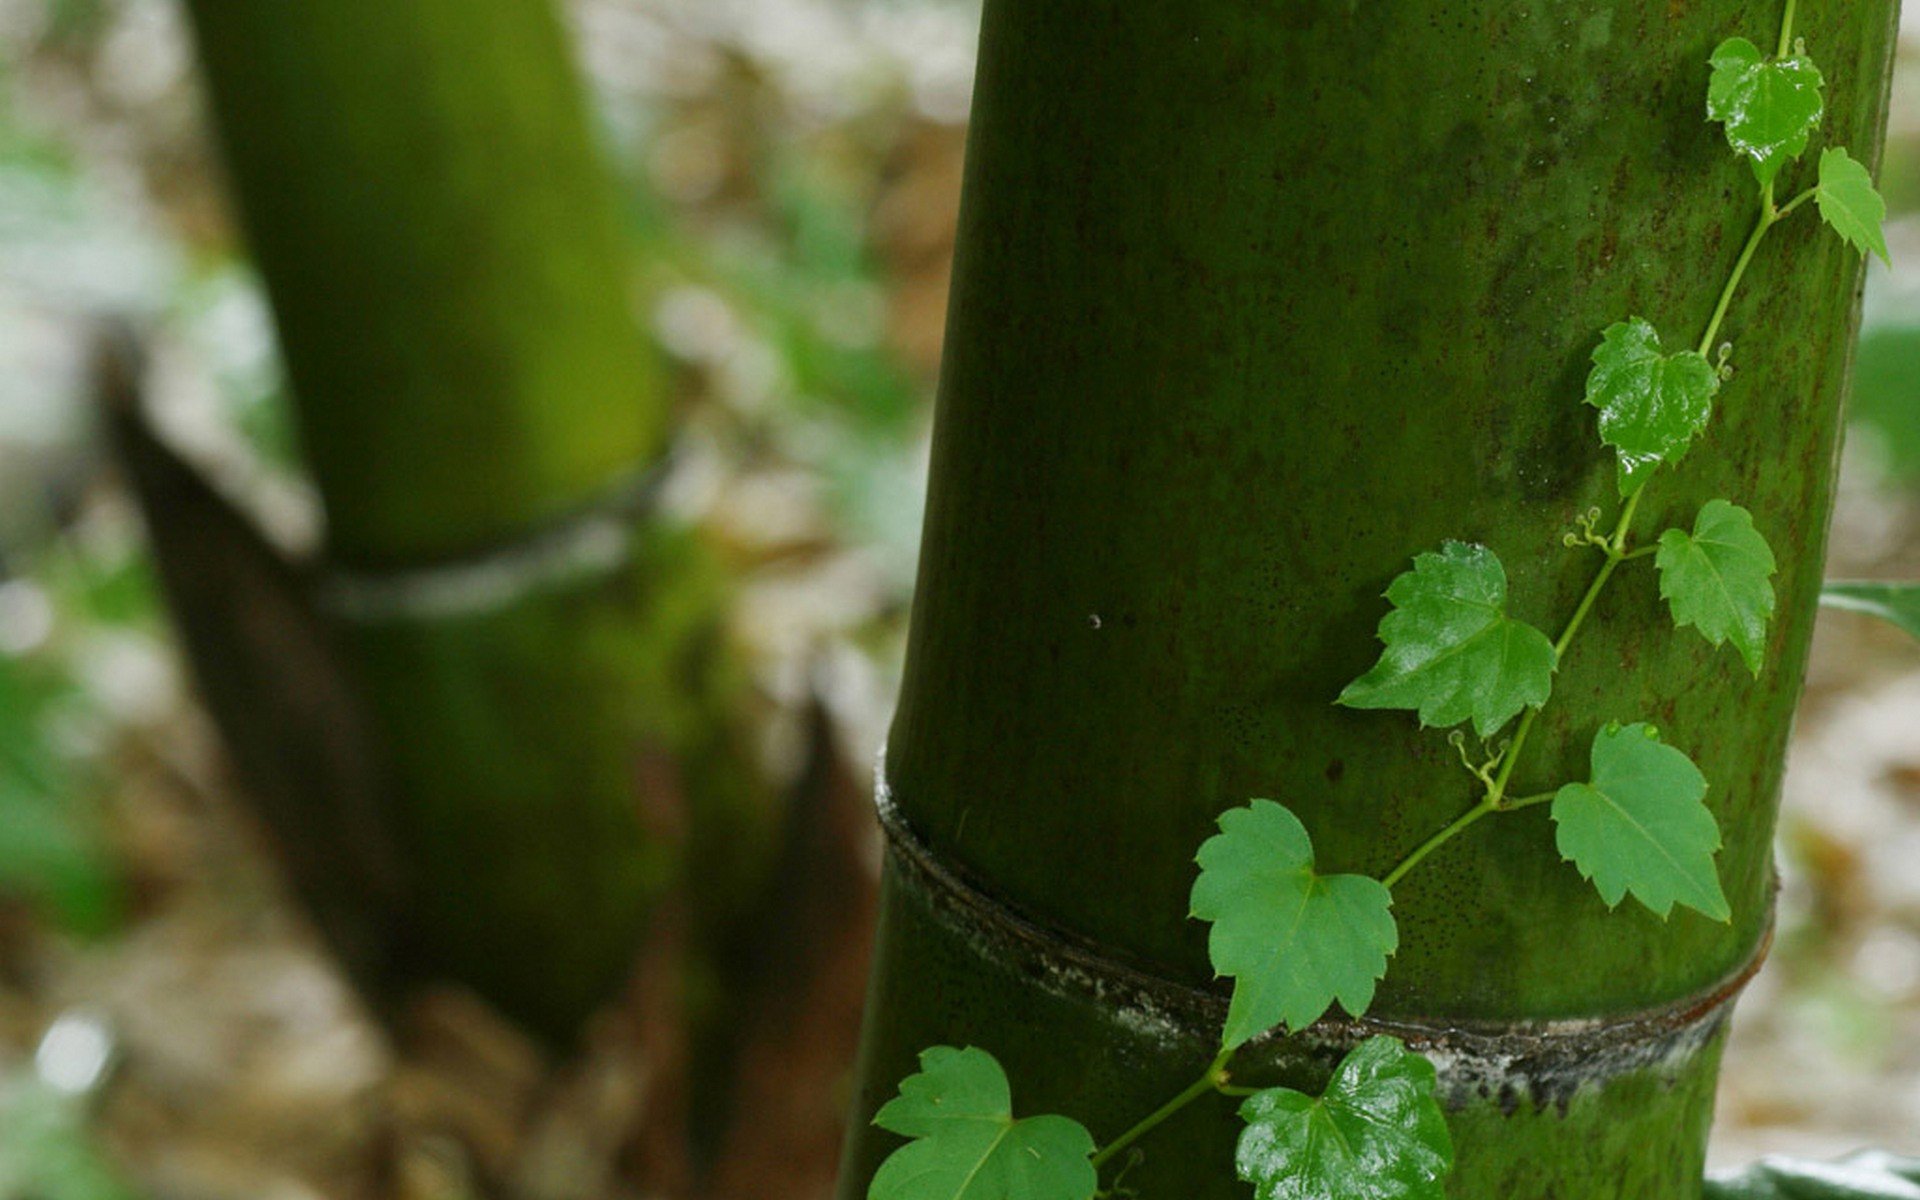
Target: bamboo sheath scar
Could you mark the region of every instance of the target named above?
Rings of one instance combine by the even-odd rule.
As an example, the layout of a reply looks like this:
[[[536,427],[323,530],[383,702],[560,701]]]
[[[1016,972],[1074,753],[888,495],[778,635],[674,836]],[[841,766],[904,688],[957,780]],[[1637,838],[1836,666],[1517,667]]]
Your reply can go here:
[[[346,621],[371,624],[502,611],[531,595],[584,578],[612,576],[629,567],[637,551],[638,532],[644,522],[660,519],[656,509],[660,487],[671,467],[664,459],[609,489],[606,494],[562,520],[502,546],[423,565],[381,569],[334,566],[319,583],[319,603],[324,610]]]
[[[918,588],[881,804],[891,849],[841,1200],[858,1200],[895,1138],[866,1125],[929,1044],[980,1045],[1007,1066],[1018,1113],[1064,1112],[1106,1143],[1185,1086],[1216,1054],[1218,1007],[1201,924],[1187,917],[1194,854],[1223,810],[1265,795],[1295,811],[1313,836],[1320,870],[1380,875],[1478,795],[1444,737],[1400,713],[1355,713],[1331,702],[1375,658],[1386,583],[1448,537],[1486,544],[1507,564],[1514,616],[1555,628],[1590,585],[1593,563],[1560,540],[1590,506],[1617,513],[1613,457],[1599,446],[1581,386],[1602,328],[1638,314],[1679,345],[1703,328],[1753,221],[1753,176],[1704,117],[1708,55],[1728,35],[1765,39],[1780,27],[1779,3],[1640,0],[1605,6],[1419,0],[1401,4],[987,0]],[[1437,1058],[1457,1152],[1455,1200],[1695,1200],[1729,1001],[1764,953],[1774,889],[1770,852],[1785,741],[1801,683],[1822,563],[1861,274],[1858,255],[1812,222],[1780,227],[1757,252],[1720,328],[1735,367],[1705,434],[1646,494],[1637,526],[1655,536],[1721,495],[1749,509],[1781,562],[1764,673],[1672,624],[1647,561],[1623,564],[1564,659],[1512,777],[1516,795],[1584,778],[1594,729],[1609,721],[1649,721],[1700,765],[1725,843],[1717,859],[1733,920],[1607,907],[1558,853],[1545,805],[1474,824],[1394,887],[1400,943],[1367,1017],[1250,1049],[1234,1081],[1319,1087],[1332,1054],[1364,1031],[1395,1031]],[[1889,75],[1893,4],[1802,2],[1795,27],[1827,76],[1825,139],[1876,167]],[[1145,1136],[1123,1183],[1143,1197],[1236,1198],[1233,1103],[1206,1096]]]
[[[1720,1033],[1734,1000],[1765,961],[1770,932],[1746,963],[1707,989],[1656,1008],[1580,1019],[1504,1022],[1447,1021],[1410,1015],[1388,1018],[1328,1017],[1295,1038],[1268,1038],[1263,1045],[1235,1056],[1235,1079],[1284,1076],[1288,1069],[1329,1074],[1345,1054],[1368,1036],[1391,1035],[1436,1061],[1441,1095],[1456,1106],[1489,1099],[1510,1110],[1524,1103],[1567,1110],[1582,1087],[1640,1071],[1672,1072],[1691,1063]],[[1159,1027],[1166,1040],[1211,1049],[1227,1016],[1229,994],[1223,989],[1200,988],[1141,969],[1063,930],[1050,928],[1010,908],[941,860],[913,833],[888,790],[883,756],[877,769],[876,812],[892,877],[951,936],[966,940],[989,968],[1026,979],[1057,998],[1099,1004],[1123,1011],[1137,1028]]]

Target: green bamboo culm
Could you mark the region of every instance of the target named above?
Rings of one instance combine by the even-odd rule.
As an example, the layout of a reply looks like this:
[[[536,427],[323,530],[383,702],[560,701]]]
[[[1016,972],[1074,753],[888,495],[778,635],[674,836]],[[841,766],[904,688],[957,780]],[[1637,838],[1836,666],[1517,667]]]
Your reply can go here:
[[[326,501],[331,556],[354,565],[410,564],[494,545],[573,508],[648,461],[663,447],[667,413],[654,368],[635,326],[615,191],[591,143],[580,83],[551,5],[523,0],[411,0],[292,6],[259,0],[190,0],[210,102],[254,255],[271,291],[281,341],[298,396],[301,444]]]
[[[1429,2],[1407,5],[987,1],[921,568],[903,692],[885,761],[893,843],[841,1200],[859,1200],[897,1138],[868,1124],[928,1046],[980,1046],[1006,1066],[1019,1112],[1068,1114],[1109,1147],[1216,1059],[1215,1028],[1204,927],[1187,917],[1195,854],[1223,810],[1270,795],[1306,822],[1322,870],[1384,874],[1475,797],[1451,747],[1402,716],[1338,709],[1332,701],[1374,659],[1382,592],[1413,554],[1463,536],[1500,554],[1520,618],[1557,629],[1589,589],[1595,567],[1561,543],[1589,507],[1618,508],[1613,456],[1598,449],[1582,389],[1599,329],[1642,312],[1684,345],[1704,330],[1754,223],[1754,176],[1704,114],[1709,55],[1724,37],[1779,29],[1778,3],[1631,3],[1594,10]],[[1623,571],[1594,604],[1511,773],[1519,796],[1585,777],[1595,727],[1646,717],[1695,756],[1726,843],[1718,858],[1732,921],[1607,906],[1557,854],[1546,805],[1464,830],[1395,885],[1399,944],[1368,1016],[1387,1032],[1455,1031],[1476,1055],[1439,1056],[1456,1164],[1446,1190],[1459,1200],[1690,1200],[1698,1195],[1727,998],[1764,951],[1774,889],[1770,850],[1782,759],[1818,591],[1861,273],[1856,251],[1809,221],[1767,237],[1716,331],[1735,348],[1711,426],[1639,507],[1644,529],[1687,523],[1709,498],[1739,495],[1779,557],[1778,608],[1757,680],[1732,651],[1675,633],[1652,570]],[[1825,141],[1878,161],[1895,6],[1803,4],[1797,26],[1826,75]],[[1099,1162],[1141,1195],[1236,1198],[1234,1101],[1208,1096]],[[1236,1056],[1233,1082],[1320,1089],[1334,1030]]]
[[[300,441],[326,510],[326,563],[348,600],[327,610],[385,753],[392,781],[389,818],[407,893],[392,915],[394,972],[466,982],[536,1029],[564,1035],[630,971],[652,897],[687,873],[744,894],[735,872],[758,845],[730,823],[753,806],[754,772],[734,736],[746,684],[725,649],[718,574],[691,536],[614,504],[660,466],[670,418],[662,375],[636,322],[632,266],[613,180],[596,155],[583,90],[555,10],[543,0],[347,0],[307,5],[256,0],[189,0],[213,116],[244,226],[269,293],[294,395]]]

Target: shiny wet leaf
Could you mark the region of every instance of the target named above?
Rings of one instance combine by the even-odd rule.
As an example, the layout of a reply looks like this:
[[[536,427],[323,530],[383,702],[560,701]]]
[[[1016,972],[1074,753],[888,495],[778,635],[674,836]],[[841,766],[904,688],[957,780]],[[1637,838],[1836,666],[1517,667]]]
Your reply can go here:
[[[1490,736],[1525,708],[1542,706],[1550,694],[1556,658],[1552,643],[1538,629],[1506,615],[1507,579],[1501,560],[1487,547],[1448,541],[1440,552],[1417,555],[1413,569],[1395,578],[1385,594],[1394,607],[1381,621],[1377,633],[1386,647],[1376,665],[1342,691],[1337,703],[1357,709],[1415,709],[1423,725],[1443,727],[1470,721],[1480,737]]]
[[[1346,1056],[1319,1099],[1287,1088],[1267,1089],[1247,1099],[1239,1112],[1246,1125],[1240,1137],[1235,1162],[1240,1178],[1254,1185],[1256,1200],[1444,1200],[1444,1181],[1453,1164],[1453,1144],[1436,1096],[1436,1071],[1431,1061],[1408,1051],[1396,1038],[1368,1038]]]
[[[1782,167],[1805,151],[1810,133],[1818,126],[1823,114],[1823,78],[1812,62],[1801,54],[1772,60],[1745,38],[1726,39],[1712,54],[1707,109],[1709,120],[1723,122],[1730,147],[1749,160],[1757,180],[1764,185],[1772,182]]]
[[[1608,326],[1591,357],[1593,365],[1586,383],[1586,403],[1598,409],[1600,438],[1618,453],[1618,491],[1624,497],[1632,495],[1661,463],[1677,461],[1709,419],[1720,379],[1706,359],[1694,350],[1663,354],[1657,332],[1646,320],[1637,317]]]

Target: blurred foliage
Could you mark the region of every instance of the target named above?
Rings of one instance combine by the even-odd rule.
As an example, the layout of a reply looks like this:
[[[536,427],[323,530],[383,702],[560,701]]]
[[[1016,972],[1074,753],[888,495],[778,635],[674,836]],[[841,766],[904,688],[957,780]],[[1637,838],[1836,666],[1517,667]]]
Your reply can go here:
[[[1856,356],[1850,414],[1855,437],[1871,441],[1889,480],[1910,487],[1920,487],[1920,312],[1910,319],[1881,319],[1864,329]]]
[[[1888,482],[1911,489],[1920,487],[1920,284],[1913,252],[1917,243],[1910,231],[1899,245],[1891,274],[1876,265],[1870,268],[1861,336],[1856,354],[1850,412],[1851,436],[1868,444],[1874,465],[1882,469]],[[1912,127],[1920,106],[1920,63],[1908,62],[1897,78],[1893,124],[1880,167],[1880,183],[1892,220],[1912,225],[1920,211],[1920,130]]]
[[[71,539],[61,537],[42,546],[36,569],[23,578],[0,581],[0,765],[0,896],[28,901],[71,933],[95,936],[111,931],[121,916],[122,897],[102,804],[111,764],[103,750],[110,745],[118,718],[114,690],[125,684],[126,654],[144,655],[161,634],[158,595],[146,559],[125,549],[100,562]]]
[[[0,1082],[0,1200],[133,1200],[137,1194],[126,1186],[105,1156],[88,1126],[88,1112],[84,1099],[53,1086],[25,1070]]]
[[[1704,1200],[1911,1200],[1920,1195],[1920,1160],[1867,1151],[1836,1162],[1816,1162],[1777,1158],[1766,1159],[1738,1173],[1718,1174],[1708,1180]]]
[[[180,390],[190,451],[212,448],[218,480],[243,493],[256,478],[295,479],[299,453],[264,302],[233,231],[193,210],[195,193],[218,189],[205,145],[166,121],[187,79],[176,79],[152,111],[126,111],[110,73],[142,57],[128,43],[162,6],[138,0],[6,0],[0,75],[10,94],[0,114],[0,314],[55,319],[65,340],[48,371],[44,346],[8,344],[20,331],[0,329],[0,358],[25,355],[39,368],[14,381],[23,402],[2,409],[0,505],[46,516],[30,529],[0,521],[0,581],[29,620],[50,625],[0,660],[0,896],[25,900],[74,933],[109,931],[121,906],[99,800],[124,723],[84,675],[105,641],[164,636],[151,579],[135,554],[103,570],[72,532],[98,498],[101,449],[90,441],[83,356],[87,324],[99,314],[134,315],[190,379]],[[910,582],[919,511],[918,457],[931,381],[888,345],[887,284],[867,234],[877,174],[902,121],[898,92],[850,116],[868,127],[845,139],[838,123],[791,137],[799,121],[778,79],[729,50],[711,95],[602,99],[641,135],[625,141],[620,159],[649,306],[673,305],[721,327],[661,340],[682,370],[690,425],[707,427],[729,472],[798,466],[820,478],[825,545],[878,547],[894,597],[881,610],[898,613]],[[711,155],[733,173],[708,194],[665,186],[652,147],[717,119],[725,128]],[[103,128],[128,141],[112,152],[141,173],[157,209],[124,202],[129,177],[102,183],[96,136]],[[178,68],[178,47],[151,52],[147,69]],[[49,420],[23,427],[34,410]]]
[[[96,838],[97,824],[86,811],[76,768],[49,747],[48,731],[62,708],[73,704],[73,690],[58,673],[0,658],[0,761],[5,768],[0,777],[0,894],[24,898],[44,907],[69,928],[98,934],[110,926],[114,909],[109,869]]]
[[[46,9],[47,17],[46,38],[49,46],[75,51],[82,51],[97,40],[113,14],[111,0],[51,0]]]

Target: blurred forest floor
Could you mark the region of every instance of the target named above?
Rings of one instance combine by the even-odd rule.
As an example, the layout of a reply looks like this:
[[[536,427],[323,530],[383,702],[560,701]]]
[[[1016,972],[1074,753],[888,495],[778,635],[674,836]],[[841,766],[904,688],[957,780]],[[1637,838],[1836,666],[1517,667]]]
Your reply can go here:
[[[425,1020],[430,1036],[399,1061],[363,1016],[290,906],[169,641],[133,513],[95,432],[89,359],[103,317],[132,320],[150,344],[149,400],[163,433],[292,548],[313,543],[318,514],[296,471],[268,318],[219,194],[178,11],[168,0],[0,0],[0,1200],[103,1200],[110,1197],[461,1197],[476,1170],[511,1174],[525,1197],[598,1195],[594,1176],[645,1075],[610,1031],[590,1067],[556,1078],[538,1052],[472,1003],[451,995]],[[642,316],[675,367],[685,425],[670,501],[722,546],[743,588],[737,623],[773,712],[763,747],[771,763],[796,760],[806,697],[820,693],[857,761],[877,745],[891,708],[918,535],[929,397],[937,367],[977,15],[964,0],[582,0],[573,10],[645,269]],[[1920,650],[1862,617],[1823,614],[1792,754],[1780,851],[1785,882],[1774,959],[1739,1006],[1713,1155],[1726,1164],[1772,1150],[1831,1155],[1867,1143],[1920,1153]],[[1896,210],[1894,273],[1874,268],[1830,571],[1837,576],[1920,576],[1920,11],[1910,11],[1883,189]]]

